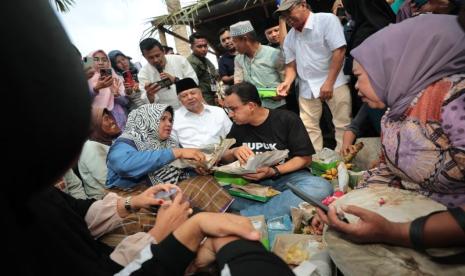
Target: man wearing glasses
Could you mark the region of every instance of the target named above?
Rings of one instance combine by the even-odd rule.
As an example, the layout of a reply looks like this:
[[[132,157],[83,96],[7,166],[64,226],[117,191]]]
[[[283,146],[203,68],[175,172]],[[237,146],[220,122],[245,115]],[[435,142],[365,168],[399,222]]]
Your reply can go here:
[[[332,193],[332,187],[326,180],[311,175],[307,168],[311,161],[311,155],[315,153],[311,142],[303,124],[299,117],[290,111],[279,109],[269,109],[262,107],[258,92],[255,86],[248,82],[232,85],[227,91],[224,103],[225,109],[234,123],[226,138],[236,138],[236,144],[224,154],[222,160],[227,163],[239,160],[243,165],[252,156],[266,151],[279,150],[289,150],[289,157],[282,163],[274,166],[258,168],[256,173],[241,175],[251,182],[271,187],[282,192],[265,203],[260,203],[237,197],[230,208],[246,216],[263,215],[268,218],[289,214],[291,205],[296,207],[302,201],[287,188],[286,183],[295,184],[307,193],[321,200]]]
[[[322,100],[327,103],[331,111],[335,128],[335,136],[337,144],[336,150],[338,151],[342,145],[342,140],[344,129],[351,122],[351,100],[347,77],[341,71],[345,55],[346,43],[341,24],[339,20],[333,13],[312,13],[306,1],[298,0],[284,0],[275,13],[286,19],[287,24],[293,27],[284,40],[285,68],[285,79],[277,88],[278,95],[285,96],[287,95],[292,82],[298,74],[299,78],[299,99],[300,115],[316,151],[320,151],[323,147],[323,139],[319,124],[322,113]]]

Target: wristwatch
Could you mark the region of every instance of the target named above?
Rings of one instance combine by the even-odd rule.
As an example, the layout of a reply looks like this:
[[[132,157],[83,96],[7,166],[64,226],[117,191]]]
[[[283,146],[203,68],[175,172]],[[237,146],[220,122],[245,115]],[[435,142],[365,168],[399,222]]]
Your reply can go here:
[[[124,207],[126,210],[127,211],[131,213],[136,211],[132,208],[131,203],[131,201],[132,197],[130,196],[126,198],[124,203]]]
[[[272,176],[272,179],[275,179],[279,177],[280,175],[281,177],[281,174],[279,170],[276,166],[272,166],[269,168],[273,169],[274,173],[275,172],[274,176]]]

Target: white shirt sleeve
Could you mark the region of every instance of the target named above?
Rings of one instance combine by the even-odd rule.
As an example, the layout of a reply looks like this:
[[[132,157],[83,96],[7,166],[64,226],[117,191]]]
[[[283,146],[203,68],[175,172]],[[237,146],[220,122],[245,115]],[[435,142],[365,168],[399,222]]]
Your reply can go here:
[[[293,38],[291,38],[289,34],[288,34],[285,39],[283,47],[285,60],[285,63],[288,64],[293,61],[295,60],[295,52],[293,44],[295,45]]]
[[[343,27],[340,22],[338,18],[333,14],[328,14],[327,21],[326,19],[327,23],[325,26],[324,38],[326,43],[329,47],[331,51],[333,51],[341,47],[346,45],[346,42],[343,30]]]
[[[229,117],[226,113],[223,112],[223,118],[224,116],[223,123],[223,127],[220,134],[222,138],[225,138],[230,131],[232,126],[232,123]]]
[[[191,65],[186,58],[182,57],[182,70],[183,76],[177,78],[183,79],[184,78],[192,78],[196,83],[197,84],[199,83],[198,78],[194,70]]]

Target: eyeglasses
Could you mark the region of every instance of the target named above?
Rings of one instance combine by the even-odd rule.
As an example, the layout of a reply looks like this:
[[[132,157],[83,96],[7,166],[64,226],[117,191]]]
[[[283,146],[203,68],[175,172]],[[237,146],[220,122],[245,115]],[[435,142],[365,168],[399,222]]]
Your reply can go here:
[[[104,57],[95,57],[93,58],[94,62],[100,62],[98,61],[104,62],[108,62],[108,58]]]

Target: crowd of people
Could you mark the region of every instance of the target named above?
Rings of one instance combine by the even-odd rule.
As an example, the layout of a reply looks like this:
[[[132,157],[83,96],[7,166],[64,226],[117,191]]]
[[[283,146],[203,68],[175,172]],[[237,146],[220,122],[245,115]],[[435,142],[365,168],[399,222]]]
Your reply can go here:
[[[246,217],[260,215],[270,218],[289,214],[291,208],[303,201],[286,187],[291,182],[320,201],[333,193],[333,186],[326,180],[310,173],[311,156],[324,148],[320,123],[324,105],[329,106],[335,130],[336,152],[348,152],[367,121],[381,138],[380,161],[376,168],[367,171],[358,188],[379,184],[415,191],[448,207],[447,211],[403,223],[391,222],[369,210],[350,205],[343,209],[361,219],[351,225],[340,221],[333,206],[327,214],[319,210],[311,224],[320,231],[326,225],[346,234],[347,239],[365,243],[387,243],[417,249],[465,245],[465,6],[461,0],[394,1],[391,5],[384,0],[335,0],[334,13],[314,13],[305,0],[282,0],[265,30],[268,45],[262,44],[251,21],[241,21],[221,29],[217,38],[225,51],[218,61],[218,70],[206,56],[210,41],[198,32],[189,37],[192,53],[188,58],[177,54],[154,38],[145,38],[138,44],[147,64],[141,67],[121,51],[95,50],[83,58],[92,65],[83,69],[83,59],[72,45],[46,1],[21,1],[6,6],[2,13],[18,27],[15,31],[2,27],[5,38],[13,41],[19,32],[25,31],[19,44],[8,44],[7,66],[14,72],[32,63],[39,69],[31,78],[8,73],[1,76],[8,90],[17,91],[21,112],[28,124],[15,120],[7,123],[7,142],[9,178],[0,202],[9,225],[4,228],[8,252],[7,265],[22,275],[48,274],[105,275],[184,275],[215,263],[222,275],[256,275],[256,269],[267,275],[293,275],[288,266],[259,243],[260,236]],[[183,180],[212,173],[203,167],[179,168],[171,163],[178,159],[203,164],[208,156],[201,150],[226,138],[234,138],[236,142],[221,158],[220,163],[246,162],[253,156],[267,151],[288,150],[288,157],[279,164],[258,168],[256,172],[241,175],[246,180],[276,189],[281,193],[264,204],[236,197],[227,213],[195,212],[177,184]],[[100,241],[100,237],[114,229],[130,214],[159,205],[155,224],[149,231],[130,234],[113,248]],[[143,185],[143,193],[125,197],[114,192]],[[173,200],[159,199],[153,195],[172,189],[177,191]],[[274,97],[262,97],[261,89],[274,89]],[[363,103],[352,121],[353,104],[358,101]],[[22,22],[21,13],[28,14],[29,27]],[[35,51],[26,51],[17,45],[32,45]],[[25,181],[24,172],[32,177]]]

